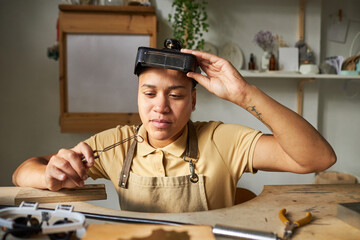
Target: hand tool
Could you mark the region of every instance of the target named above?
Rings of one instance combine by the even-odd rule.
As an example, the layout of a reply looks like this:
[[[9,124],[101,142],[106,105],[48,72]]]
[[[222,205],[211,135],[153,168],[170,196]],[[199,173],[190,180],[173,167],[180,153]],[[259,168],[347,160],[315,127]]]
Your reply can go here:
[[[132,139],[136,139],[134,140],[140,143],[144,141],[143,137],[137,134],[135,134],[118,142],[107,147],[102,150],[95,150],[93,151],[94,155],[94,159],[95,159],[99,158],[102,153],[107,151],[126,142],[131,140]],[[84,164],[88,163],[87,162],[85,158],[85,156],[84,155],[81,159]]]
[[[2,239],[5,239],[10,234],[18,238],[28,238],[39,233],[46,235],[49,235],[50,239],[55,240],[68,239],[73,232],[76,232],[77,238],[81,238],[85,233],[85,215],[73,211],[73,205],[57,205],[55,210],[40,210],[37,203],[22,202],[19,207],[11,207],[0,209],[0,225],[5,232]]]
[[[164,49],[159,49],[144,47],[139,47],[136,59],[134,73],[137,75],[139,75],[144,67],[159,67],[181,71],[185,73],[190,72],[200,72],[197,60],[195,56],[191,54],[179,52],[182,49],[181,42],[175,39],[166,39],[164,43]]]
[[[221,239],[231,239],[236,240],[234,239],[251,240],[282,240],[274,233],[261,231],[248,229],[244,229],[240,228],[221,225],[217,224],[212,230],[213,234],[215,235],[216,239],[220,238]]]
[[[303,218],[294,222],[289,221],[286,217],[285,215],[286,213],[286,209],[284,208],[280,210],[279,215],[280,220],[285,224],[285,226],[283,240],[289,240],[294,231],[294,229],[307,224],[308,223],[312,220],[312,214],[309,212],[306,213],[306,217]]]

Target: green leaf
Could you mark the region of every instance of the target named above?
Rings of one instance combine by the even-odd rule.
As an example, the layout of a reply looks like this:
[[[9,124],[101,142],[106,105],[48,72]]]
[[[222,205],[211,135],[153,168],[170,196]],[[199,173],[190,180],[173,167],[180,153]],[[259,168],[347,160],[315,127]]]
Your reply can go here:
[[[173,29],[174,37],[178,39],[182,42],[183,46],[187,48],[192,48],[196,45],[196,49],[202,49],[204,44],[203,32],[208,32],[208,28],[209,26],[206,21],[208,17],[206,11],[207,0],[174,0],[172,4],[173,14],[168,14],[168,20],[170,24]],[[186,35],[186,41],[184,40]]]

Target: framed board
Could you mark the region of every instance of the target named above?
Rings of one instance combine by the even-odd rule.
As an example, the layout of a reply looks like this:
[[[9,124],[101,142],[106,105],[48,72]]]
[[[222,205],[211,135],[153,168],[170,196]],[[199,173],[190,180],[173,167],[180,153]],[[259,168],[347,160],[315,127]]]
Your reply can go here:
[[[120,125],[141,123],[137,110],[137,77],[132,73],[138,46],[156,47],[156,17],[154,8],[139,6],[103,6],[81,5],[60,5],[59,22],[60,83],[60,120],[61,132],[97,132]]]

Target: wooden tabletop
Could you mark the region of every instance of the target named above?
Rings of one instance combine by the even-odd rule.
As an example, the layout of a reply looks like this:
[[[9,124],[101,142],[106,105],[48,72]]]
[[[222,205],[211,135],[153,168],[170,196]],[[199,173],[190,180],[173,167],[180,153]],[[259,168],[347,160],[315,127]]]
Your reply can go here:
[[[341,203],[360,202],[360,184],[334,185],[313,185],[277,185],[265,186],[261,194],[252,200],[229,208],[200,212],[175,214],[143,213],[123,211],[99,207],[88,203],[80,202],[70,202],[76,211],[119,216],[175,221],[179,222],[214,226],[216,224],[228,225],[241,228],[273,232],[279,236],[283,235],[284,226],[278,217],[278,213],[282,208],[286,208],[289,218],[294,221],[304,217],[308,211],[312,213],[313,217],[312,222],[296,230],[292,239],[315,239],[319,240],[336,239],[359,239],[360,234],[360,230],[344,222],[337,217],[337,205]],[[19,192],[21,188],[11,187],[0,188],[0,205],[14,205],[15,196]],[[54,203],[48,203],[44,204],[40,204],[40,207],[53,208],[57,205]]]

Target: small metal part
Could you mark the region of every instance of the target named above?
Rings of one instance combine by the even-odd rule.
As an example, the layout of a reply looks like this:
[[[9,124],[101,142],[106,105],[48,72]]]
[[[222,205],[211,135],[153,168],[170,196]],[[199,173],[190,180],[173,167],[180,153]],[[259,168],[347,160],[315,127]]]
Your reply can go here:
[[[62,211],[72,212],[73,210],[73,206],[71,205],[64,204],[60,204],[56,206],[55,211],[59,210]]]
[[[35,209],[35,211],[38,207],[38,203],[32,202],[24,202],[24,201],[20,204],[19,208],[24,208]]]
[[[189,162],[191,160],[194,164],[198,162],[198,159],[194,158],[191,158],[185,155],[184,155],[183,159],[185,162]]]
[[[292,235],[295,228],[298,227],[295,223],[286,223],[286,225],[284,231],[283,240],[287,240],[290,239],[291,235]]]
[[[192,159],[189,160],[190,174],[191,172],[190,181],[193,183],[197,183],[199,179],[198,175],[195,172],[195,167]]]
[[[180,51],[182,47],[182,45],[180,41],[176,39],[166,39],[164,42],[164,47],[168,49],[172,49]]]
[[[49,225],[49,219],[51,218],[51,214],[48,212],[42,211],[41,214],[41,222],[46,222],[47,225]]]

